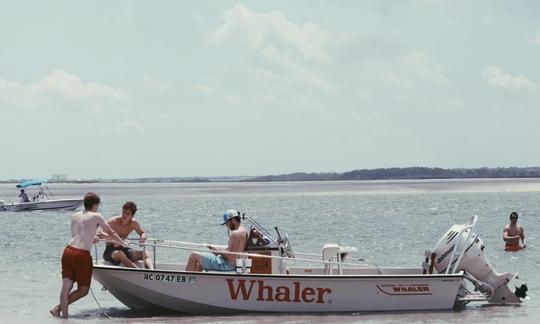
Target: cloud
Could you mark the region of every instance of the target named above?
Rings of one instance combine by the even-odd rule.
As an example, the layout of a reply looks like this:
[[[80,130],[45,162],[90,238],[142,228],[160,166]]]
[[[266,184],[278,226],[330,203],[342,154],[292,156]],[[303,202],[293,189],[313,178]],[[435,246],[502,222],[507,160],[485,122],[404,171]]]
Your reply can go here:
[[[459,108],[463,108],[465,105],[463,101],[460,97],[456,97],[452,99],[448,102],[448,105],[451,107]]]
[[[380,80],[385,83],[396,86],[405,90],[410,90],[420,86],[434,87],[437,86],[446,86],[450,84],[450,81],[442,71],[442,68],[436,63],[432,61],[424,51],[416,49],[404,55],[391,60],[380,60],[376,59],[368,62],[362,68],[372,80]]]
[[[338,40],[345,40],[348,36],[343,33],[336,33],[325,30],[313,23],[296,24],[288,20],[284,13],[277,11],[265,13],[257,13],[245,7],[241,4],[237,4],[233,8],[225,10],[223,17],[224,23],[209,33],[209,40],[216,45],[222,45],[232,43],[237,43],[248,48],[259,55],[262,60],[269,64],[281,74],[285,74],[296,82],[320,89],[331,89],[335,86],[326,77],[322,69],[333,66],[334,62],[327,45]]]
[[[540,32],[538,32],[533,38],[531,42],[535,45],[540,46]]]
[[[91,82],[84,83],[78,76],[69,73],[60,69],[56,69],[43,77],[36,83],[25,84],[17,82],[5,80],[0,77],[0,101],[17,108],[39,108],[47,105],[54,100],[61,100],[79,104],[79,106],[93,109],[100,108],[104,110],[112,110],[120,112],[125,111],[125,107],[129,101],[129,97],[125,91],[106,84]]]
[[[244,98],[240,95],[227,93],[203,83],[194,83],[187,86],[188,90],[193,92],[199,95],[204,96],[211,95],[211,97],[215,99],[220,100],[225,103],[231,105],[241,105],[245,103]]]
[[[204,25],[207,21],[204,17],[198,14],[193,14],[192,17],[193,20],[200,25]]]
[[[420,80],[429,84],[435,85],[439,85],[446,84],[448,81],[446,77],[441,73],[437,73],[438,67],[434,63],[429,60],[425,52],[420,50],[414,50],[409,54],[404,56],[398,59],[399,67],[404,74],[417,80]]]
[[[494,21],[494,17],[490,15],[485,15],[487,16],[482,16],[480,19],[480,23],[484,24],[488,24],[493,22]]]
[[[122,132],[120,133],[126,132],[132,130],[138,131],[142,131],[143,129],[142,125],[137,121],[133,120],[124,120],[119,123],[114,125],[114,130],[117,132]]]
[[[208,94],[213,92],[216,90],[211,87],[207,85],[197,83],[199,84],[191,84],[189,87],[189,89],[197,93],[206,94]]]
[[[147,89],[155,91],[164,91],[171,90],[174,88],[170,83],[159,80],[158,78],[150,75],[144,75],[143,78],[143,86]]]
[[[504,73],[500,68],[494,66],[490,66],[482,71],[482,76],[483,80],[493,87],[507,90],[512,91],[524,91],[533,90],[537,88],[536,84],[523,75],[512,75]]]
[[[304,58],[309,61],[321,64],[330,64],[332,60],[329,54],[323,48],[325,40],[331,37],[332,33],[323,30],[313,23],[306,23],[300,26],[289,21],[283,13],[278,11],[274,11],[269,13],[257,13],[245,7],[241,4],[238,4],[231,9],[224,10],[223,18],[225,22],[211,33],[211,40],[219,44],[235,39],[245,43],[250,47],[262,51],[279,43],[286,45],[289,49],[294,50]]]
[[[76,110],[83,113],[87,113],[106,131],[112,129],[117,131],[142,130],[142,125],[136,121],[130,108],[131,100],[127,92],[123,90],[104,83],[82,81],[80,77],[60,69],[56,69],[33,83],[21,83],[0,78],[0,102],[17,109],[45,110],[50,111],[57,110]]]
[[[227,94],[222,97],[224,102],[231,105],[240,105],[244,103],[244,101],[240,95],[234,94]]]

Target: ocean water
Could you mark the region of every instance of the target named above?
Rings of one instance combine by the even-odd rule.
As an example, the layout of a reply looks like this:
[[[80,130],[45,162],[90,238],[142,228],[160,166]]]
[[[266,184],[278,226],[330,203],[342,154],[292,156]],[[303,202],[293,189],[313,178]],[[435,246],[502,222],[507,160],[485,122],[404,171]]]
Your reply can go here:
[[[479,216],[476,231],[485,242],[488,259],[498,272],[520,272],[520,278],[528,284],[530,297],[519,307],[492,307],[470,304],[461,310],[409,312],[384,312],[316,315],[270,314],[227,316],[191,316],[131,311],[96,283],[92,282],[92,293],[70,306],[70,323],[143,323],[176,322],[188,323],[211,322],[272,323],[279,322],[328,322],[435,323],[454,322],[537,323],[540,316],[540,256],[537,239],[540,228],[540,179],[490,179],[484,180],[356,181],[330,182],[234,183],[134,184],[52,184],[50,189],[58,196],[81,196],[91,190],[102,196],[101,213],[107,218],[120,212],[124,201],[133,200],[139,205],[137,217],[151,237],[155,238],[203,243],[227,244],[227,235],[224,227],[218,225],[225,210],[232,208],[238,209],[270,228],[277,226],[288,233],[295,251],[319,254],[323,245],[328,242],[357,247],[356,257],[372,261],[382,266],[420,266],[425,249],[431,249],[451,225],[466,222],[473,213]],[[47,311],[57,303],[61,286],[60,257],[70,233],[70,212],[0,212],[0,323],[59,323],[65,321],[51,317]],[[502,230],[511,211],[518,212],[528,240],[528,248],[518,252],[503,252]],[[0,184],[0,200],[16,200],[17,193],[14,184]],[[158,254],[158,261],[185,261],[188,251]],[[111,319],[102,316],[104,310]]]

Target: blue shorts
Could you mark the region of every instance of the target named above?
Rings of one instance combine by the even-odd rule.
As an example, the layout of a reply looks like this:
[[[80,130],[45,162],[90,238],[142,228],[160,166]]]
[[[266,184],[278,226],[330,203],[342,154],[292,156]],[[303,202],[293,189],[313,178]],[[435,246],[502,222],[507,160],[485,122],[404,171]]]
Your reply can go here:
[[[201,253],[201,260],[202,266],[204,270],[230,271],[236,270],[235,265],[228,263],[222,255],[216,255],[212,253],[208,252],[203,252],[205,253]]]

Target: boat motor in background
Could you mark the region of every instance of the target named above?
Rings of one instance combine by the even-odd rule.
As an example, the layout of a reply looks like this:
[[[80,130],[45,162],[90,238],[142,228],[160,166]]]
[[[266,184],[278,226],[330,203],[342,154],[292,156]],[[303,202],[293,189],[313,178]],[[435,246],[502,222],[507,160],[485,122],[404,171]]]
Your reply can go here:
[[[512,279],[517,278],[517,273],[504,273],[500,274],[495,271],[488,261],[484,250],[485,244],[473,230],[477,220],[477,216],[473,215],[467,224],[457,224],[452,226],[442,237],[436,245],[432,252],[434,255],[434,264],[432,264],[439,273],[448,273],[452,274],[461,271],[465,271],[465,278],[472,282],[478,291],[484,294],[485,300],[491,303],[498,304],[517,304],[521,303],[521,298],[525,298],[527,289],[526,285],[522,285],[513,293],[507,285]]]

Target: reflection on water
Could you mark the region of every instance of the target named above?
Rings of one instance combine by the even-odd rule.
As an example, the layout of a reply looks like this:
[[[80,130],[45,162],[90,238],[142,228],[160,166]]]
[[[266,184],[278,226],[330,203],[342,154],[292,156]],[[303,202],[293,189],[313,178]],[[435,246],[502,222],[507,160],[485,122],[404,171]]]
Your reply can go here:
[[[488,258],[498,272],[518,272],[528,284],[531,298],[519,307],[487,307],[471,304],[460,310],[437,312],[407,312],[311,315],[271,314],[255,314],[236,316],[184,316],[172,313],[165,314],[131,311],[121,304],[96,282],[91,286],[95,297],[115,322],[128,323],[175,322],[252,322],[273,323],[277,321],[300,322],[488,322],[529,322],[540,314],[540,304],[538,300],[540,256],[536,244],[536,236],[539,231],[540,197],[540,180],[523,179],[519,180],[497,179],[493,180],[403,181],[366,181],[271,183],[134,184],[118,184],[50,185],[56,196],[78,196],[93,190],[102,196],[102,213],[106,218],[120,211],[121,205],[127,200],[134,200],[139,206],[137,216],[151,237],[182,241],[227,243],[226,231],[219,225],[222,212],[230,208],[238,208],[268,227],[278,226],[289,233],[294,250],[319,254],[323,244],[330,241],[359,248],[357,256],[383,265],[420,266],[424,251],[431,248],[453,223],[465,223],[472,214],[478,214],[477,231],[485,243]],[[48,315],[48,309],[57,301],[60,288],[60,254],[69,237],[69,212],[2,213],[0,217],[1,257],[4,262],[0,270],[0,315],[3,322],[57,322]],[[527,249],[513,253],[503,252],[502,230],[512,210],[518,211],[529,242]],[[103,321],[101,310],[90,293],[71,307],[74,320],[90,323]],[[189,252],[173,252],[160,254],[163,261],[183,261]],[[1,200],[10,192],[17,193],[13,185],[0,184]]]

